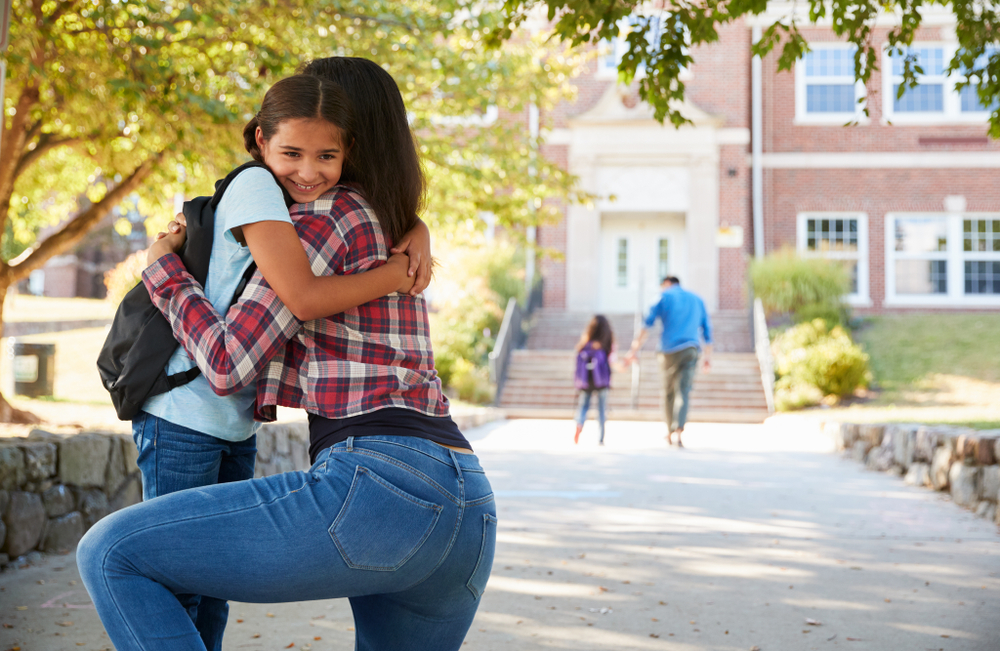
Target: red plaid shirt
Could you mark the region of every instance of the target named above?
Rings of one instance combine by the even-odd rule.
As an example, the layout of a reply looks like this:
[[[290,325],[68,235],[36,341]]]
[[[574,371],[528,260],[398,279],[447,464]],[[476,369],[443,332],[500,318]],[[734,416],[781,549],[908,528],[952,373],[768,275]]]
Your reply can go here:
[[[388,407],[408,408],[432,416],[447,416],[449,407],[434,367],[426,308],[423,298],[394,293],[334,316],[303,323],[295,318],[257,271],[239,300],[223,319],[176,255],[168,254],[146,269],[142,277],[153,301],[172,325],[174,334],[202,370],[212,389],[223,396],[257,381],[256,420],[274,421],[276,405],[303,409],[328,418],[342,418],[364,414]],[[357,192],[340,185],[316,201],[292,206],[291,217],[316,274],[355,274],[385,263],[387,256],[387,241],[370,206]]]

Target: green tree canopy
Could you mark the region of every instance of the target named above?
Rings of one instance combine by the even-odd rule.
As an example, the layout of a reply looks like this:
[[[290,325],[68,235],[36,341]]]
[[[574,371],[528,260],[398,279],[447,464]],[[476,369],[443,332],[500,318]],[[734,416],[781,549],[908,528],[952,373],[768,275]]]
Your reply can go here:
[[[621,82],[628,85],[638,78],[640,97],[654,108],[656,120],[668,119],[678,127],[686,122],[676,102],[684,98],[685,86],[679,75],[692,62],[691,47],[718,41],[718,26],[743,18],[760,16],[768,10],[767,0],[750,0],[678,2],[645,2],[638,0],[504,0],[502,12],[505,25],[489,37],[494,46],[512,37],[519,25],[536,13],[545,13],[553,26],[553,37],[574,46],[619,38],[624,33],[627,48],[618,67]],[[753,53],[764,56],[780,45],[779,70],[789,70],[809,48],[799,26],[825,21],[835,34],[856,45],[854,73],[857,80],[866,84],[880,65],[880,44],[872,39],[877,19],[887,16],[897,17],[888,34],[888,46],[895,54],[906,55],[899,94],[916,85],[922,69],[914,56],[906,52],[922,22],[921,11],[936,5],[948,8],[955,16],[958,47],[945,72],[966,75],[959,88],[973,83],[984,106],[994,106],[1000,95],[1000,4],[978,0],[929,1],[891,0],[810,0],[802,3],[783,4],[789,13],[763,27],[761,37],[753,46]],[[990,135],[1000,139],[1000,107],[990,117]]]
[[[482,46],[485,37],[499,28],[497,14],[467,11],[458,0],[286,0],[201,0],[189,4],[152,0],[12,0],[10,38],[0,151],[0,235],[7,253],[30,247],[14,260],[0,260],[0,302],[11,285],[76,243],[116,205],[135,193],[162,224],[172,215],[172,195],[210,194],[212,182],[244,158],[241,129],[257,109],[267,87],[309,59],[331,55],[362,56],[381,63],[397,81],[409,109],[428,172],[429,187],[426,218],[434,226],[462,225],[488,210],[513,231],[545,217],[545,199],[571,199],[573,179],[561,169],[537,156],[538,143],[519,120],[479,119],[475,116],[523,114],[530,103],[548,109],[572,93],[568,82],[580,62],[537,40],[523,39],[500,52]],[[41,226],[56,227],[45,240],[34,240]],[[5,404],[0,396],[0,421]]]

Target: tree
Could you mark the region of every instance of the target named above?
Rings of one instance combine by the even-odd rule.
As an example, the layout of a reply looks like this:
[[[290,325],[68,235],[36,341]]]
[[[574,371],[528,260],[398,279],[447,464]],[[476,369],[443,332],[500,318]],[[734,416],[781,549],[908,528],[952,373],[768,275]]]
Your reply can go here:
[[[28,246],[17,258],[0,260],[0,306],[9,288],[53,256],[66,251],[126,197],[136,192],[161,225],[173,214],[170,199],[175,192],[208,194],[212,182],[243,158],[241,127],[251,117],[268,85],[309,59],[334,54],[367,57],[383,63],[399,84],[412,114],[429,174],[428,219],[432,224],[455,225],[488,210],[513,229],[545,216],[528,205],[527,198],[571,198],[572,178],[557,167],[537,157],[537,145],[526,131],[501,120],[469,126],[468,118],[500,104],[507,111],[520,111],[531,102],[547,107],[567,96],[575,62],[528,39],[503,54],[478,46],[496,28],[493,15],[462,12],[459,2],[409,1],[206,0],[188,5],[157,0],[13,0],[0,164],[0,233],[6,253]],[[0,421],[28,418],[0,397]],[[43,225],[60,225],[42,242],[33,239]]]
[[[769,8],[766,0],[679,2],[628,0],[503,0],[504,27],[490,35],[490,43],[497,45],[512,37],[516,28],[532,15],[545,11],[553,27],[553,37],[574,46],[616,39],[624,32],[627,48],[618,67],[620,82],[630,85],[638,76],[639,96],[653,107],[656,119],[680,126],[686,122],[677,103],[684,98],[685,86],[679,75],[693,60],[689,52],[692,47],[718,41],[718,26],[746,17],[759,16]],[[828,20],[834,33],[857,46],[854,62],[855,79],[866,84],[880,63],[879,45],[872,40],[876,19],[890,14],[898,17],[888,35],[888,46],[894,54],[906,55],[899,96],[916,85],[923,70],[912,54],[905,53],[922,21],[920,11],[933,4],[949,7],[955,16],[958,48],[945,73],[961,72],[966,78],[958,87],[975,84],[983,106],[996,106],[1000,93],[1000,4],[975,0],[932,1],[886,0],[809,0],[801,5],[788,4],[789,14],[763,28],[761,37],[753,46],[753,53],[762,57],[780,45],[779,70],[790,70],[809,48],[798,26]],[[990,120],[990,135],[1000,139],[1000,108],[994,108]]]

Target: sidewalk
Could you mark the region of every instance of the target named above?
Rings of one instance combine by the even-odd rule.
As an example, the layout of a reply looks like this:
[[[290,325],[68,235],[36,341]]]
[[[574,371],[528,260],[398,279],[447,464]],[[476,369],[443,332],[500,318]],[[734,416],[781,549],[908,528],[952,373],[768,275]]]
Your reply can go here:
[[[500,529],[493,575],[464,649],[484,651],[562,649],[591,651],[648,650],[798,651],[807,649],[988,651],[1000,648],[1000,539],[996,527],[957,507],[941,494],[903,485],[899,479],[866,470],[831,453],[831,442],[799,432],[792,418],[764,426],[690,424],[684,450],[665,447],[661,423],[609,422],[606,447],[597,447],[595,425],[589,422],[578,447],[572,444],[573,425],[567,421],[508,421],[468,431],[498,494]],[[73,555],[47,557],[37,565],[0,575],[0,651],[19,646],[24,651],[96,650],[111,648],[78,577]],[[353,650],[352,621],[346,600],[265,605],[233,604],[225,649]]]

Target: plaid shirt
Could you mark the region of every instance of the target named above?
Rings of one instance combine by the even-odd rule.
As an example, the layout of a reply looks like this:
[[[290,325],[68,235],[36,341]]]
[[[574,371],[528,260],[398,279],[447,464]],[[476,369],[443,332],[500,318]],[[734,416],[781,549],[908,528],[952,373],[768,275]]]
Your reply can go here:
[[[295,318],[257,271],[225,318],[218,314],[176,254],[167,254],[145,270],[142,277],[153,301],[172,325],[174,335],[200,367],[213,390],[223,396],[257,381],[256,420],[274,421],[276,405],[298,408],[332,419],[357,416],[388,407],[403,407],[433,416],[447,416],[449,407],[434,367],[426,308],[423,298],[394,293],[336,315],[303,323]],[[388,246],[376,217],[364,198],[349,188],[338,186],[315,202],[293,206],[290,215],[316,275],[355,274],[385,263]]]

